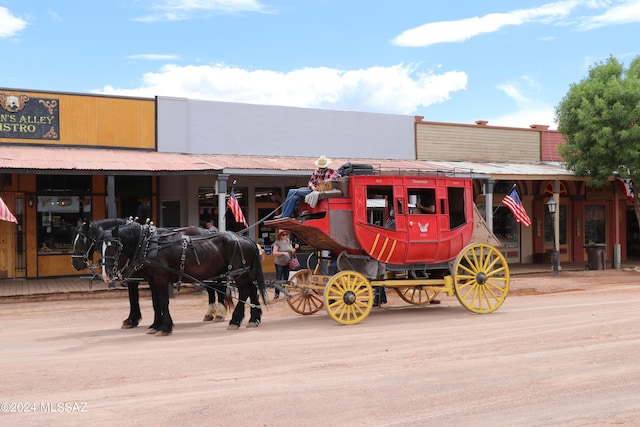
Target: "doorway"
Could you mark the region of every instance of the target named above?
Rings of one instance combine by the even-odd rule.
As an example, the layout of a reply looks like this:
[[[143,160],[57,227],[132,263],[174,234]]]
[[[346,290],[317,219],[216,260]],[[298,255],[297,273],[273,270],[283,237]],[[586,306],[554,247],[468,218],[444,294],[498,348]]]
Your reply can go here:
[[[567,216],[568,208],[567,204],[561,202],[558,210],[555,215],[559,215],[559,243],[558,247],[559,259],[560,261],[569,262],[570,260],[568,236],[567,229],[568,229],[567,220]],[[544,252],[550,254],[553,252],[554,227],[552,214],[545,209],[544,222]]]

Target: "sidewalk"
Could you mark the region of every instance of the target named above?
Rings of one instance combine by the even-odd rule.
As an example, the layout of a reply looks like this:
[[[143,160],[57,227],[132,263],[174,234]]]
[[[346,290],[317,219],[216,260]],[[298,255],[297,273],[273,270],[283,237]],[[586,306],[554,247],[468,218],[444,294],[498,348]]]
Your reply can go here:
[[[33,302],[49,300],[56,300],[90,298],[102,297],[106,298],[117,297],[127,298],[127,288],[120,286],[110,288],[102,281],[100,277],[96,277],[91,280],[91,276],[75,276],[69,277],[38,279],[0,279],[0,304],[14,302]],[[509,267],[512,276],[531,274],[542,274],[547,273],[552,276],[552,266],[544,264],[514,264]],[[560,275],[564,271],[584,271],[586,262],[561,264]],[[623,261],[620,268],[633,268],[640,266],[640,261],[636,260]],[[189,284],[183,284],[179,292],[193,292],[197,289]],[[143,281],[139,286],[142,295],[148,292],[148,285]],[[604,268],[609,269],[610,261]]]

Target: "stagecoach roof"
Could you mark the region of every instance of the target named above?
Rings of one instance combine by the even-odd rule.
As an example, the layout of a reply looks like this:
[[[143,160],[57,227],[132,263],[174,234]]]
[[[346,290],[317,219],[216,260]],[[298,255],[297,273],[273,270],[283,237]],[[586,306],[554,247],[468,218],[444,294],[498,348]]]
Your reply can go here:
[[[10,145],[0,144],[0,173],[66,174],[71,175],[214,175],[220,174],[262,176],[284,175],[289,176],[307,176],[312,172],[317,156],[304,157],[282,156],[261,156],[172,153],[127,149]],[[477,178],[520,179],[577,179],[558,162],[516,163],[500,163],[433,161],[418,160],[333,158],[332,167],[337,168],[346,163],[371,165],[376,172],[406,174],[439,172]]]

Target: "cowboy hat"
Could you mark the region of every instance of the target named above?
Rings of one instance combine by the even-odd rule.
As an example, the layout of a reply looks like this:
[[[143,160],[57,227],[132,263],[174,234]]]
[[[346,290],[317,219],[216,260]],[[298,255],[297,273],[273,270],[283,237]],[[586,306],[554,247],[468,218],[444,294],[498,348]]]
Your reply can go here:
[[[328,158],[324,156],[320,156],[315,162],[316,167],[321,168],[326,168],[332,162],[331,159]]]
[[[279,239],[280,235],[283,234],[288,234],[288,231],[287,230],[279,229],[276,234],[276,239]]]

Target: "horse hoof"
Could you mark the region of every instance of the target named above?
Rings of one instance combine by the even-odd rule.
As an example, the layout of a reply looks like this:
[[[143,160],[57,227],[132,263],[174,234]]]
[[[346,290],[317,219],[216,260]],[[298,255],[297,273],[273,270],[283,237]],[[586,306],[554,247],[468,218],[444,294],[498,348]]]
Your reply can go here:
[[[240,325],[230,324],[229,326],[228,324],[227,330],[235,330],[239,329]]]
[[[214,317],[211,315],[208,314],[204,316],[203,321],[210,321],[214,320]]]
[[[216,316],[213,320],[215,322],[222,322],[224,321],[224,317],[220,316]]]
[[[249,328],[257,328],[259,326],[259,322],[249,322],[246,327]]]
[[[156,331],[158,332],[154,335],[157,336],[167,336],[171,333],[170,332],[162,331]]]
[[[149,328],[146,332],[146,334],[155,334],[160,331],[153,328]]]

